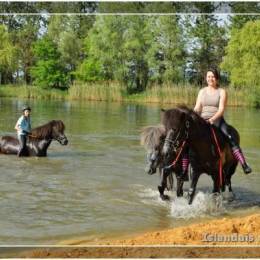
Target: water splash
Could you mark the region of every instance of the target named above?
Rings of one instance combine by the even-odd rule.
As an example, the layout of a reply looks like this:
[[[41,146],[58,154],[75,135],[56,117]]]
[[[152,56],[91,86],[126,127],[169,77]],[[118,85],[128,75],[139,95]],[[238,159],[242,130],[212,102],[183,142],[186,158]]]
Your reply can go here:
[[[174,198],[171,205],[171,216],[175,218],[182,218],[186,219],[198,217],[203,217],[211,215],[214,216],[222,214],[226,211],[224,206],[223,203],[223,199],[221,195],[198,192],[195,197],[193,201],[192,205],[188,205],[187,197],[186,199],[185,197],[179,198]]]
[[[168,208],[169,204],[169,201],[164,201],[160,198],[159,193],[157,189],[146,188],[142,190],[140,190],[138,191],[138,195],[141,199],[141,202],[147,205],[148,205],[167,206]],[[166,195],[166,193],[171,197],[173,197],[175,195],[169,192],[165,192]]]

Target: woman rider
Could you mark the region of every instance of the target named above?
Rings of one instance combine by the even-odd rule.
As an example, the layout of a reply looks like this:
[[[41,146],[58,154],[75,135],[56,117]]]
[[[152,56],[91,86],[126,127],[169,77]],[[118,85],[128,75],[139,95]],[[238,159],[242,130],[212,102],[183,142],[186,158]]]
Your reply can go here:
[[[242,150],[236,142],[228,128],[223,116],[225,109],[227,101],[227,94],[225,89],[219,87],[218,81],[220,77],[218,71],[215,69],[210,69],[207,71],[206,78],[207,86],[201,89],[199,92],[194,110],[196,112],[203,118],[211,124],[213,124],[218,127],[227,138],[232,149],[233,156],[239,161],[242,166],[244,173],[247,174],[251,173],[252,170],[247,163],[243,154]],[[182,159],[182,163],[183,173],[184,179],[187,179],[188,171],[188,167],[189,161],[186,152]]]
[[[28,152],[26,146],[27,136],[31,131],[31,126],[30,115],[31,109],[29,106],[25,106],[22,111],[23,111],[23,113],[21,117],[18,120],[15,126],[15,128],[17,131],[18,138],[20,145],[20,147],[17,155],[20,157],[21,156],[27,155]]]

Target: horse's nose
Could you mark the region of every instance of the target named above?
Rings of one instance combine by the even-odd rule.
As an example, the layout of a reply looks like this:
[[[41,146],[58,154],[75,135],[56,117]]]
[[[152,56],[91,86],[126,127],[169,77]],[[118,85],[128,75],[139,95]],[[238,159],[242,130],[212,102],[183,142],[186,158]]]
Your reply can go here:
[[[68,140],[67,139],[64,141],[64,145],[67,145],[68,144]]]

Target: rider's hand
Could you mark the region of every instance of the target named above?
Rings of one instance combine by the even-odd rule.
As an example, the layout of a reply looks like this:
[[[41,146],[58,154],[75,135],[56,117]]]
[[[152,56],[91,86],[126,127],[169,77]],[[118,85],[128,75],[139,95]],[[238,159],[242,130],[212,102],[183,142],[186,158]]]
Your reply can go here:
[[[207,120],[211,125],[215,123],[214,122],[211,118]]]

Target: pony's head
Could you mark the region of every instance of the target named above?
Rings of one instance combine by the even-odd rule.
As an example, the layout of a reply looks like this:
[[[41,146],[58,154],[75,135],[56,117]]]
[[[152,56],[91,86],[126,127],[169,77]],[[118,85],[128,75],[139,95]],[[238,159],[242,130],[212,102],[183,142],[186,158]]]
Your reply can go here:
[[[34,138],[41,139],[52,139],[56,140],[62,145],[66,145],[68,144],[68,140],[64,133],[65,127],[64,123],[60,120],[53,120],[48,123],[42,126],[36,128],[32,130],[32,135]]]
[[[62,145],[66,145],[68,144],[68,140],[64,133],[65,127],[64,123],[60,120],[53,120],[52,122],[51,120],[52,130],[52,138],[56,140]]]
[[[161,164],[163,159],[162,154],[162,149],[165,137],[165,128],[161,125],[157,126],[149,126],[142,129],[141,138],[141,143],[145,148],[147,152],[147,163],[145,168],[145,172],[151,175],[152,174],[156,173],[156,170],[160,164]]]
[[[166,136],[165,141],[163,147],[163,155],[167,157],[171,154],[171,150],[172,151],[176,153],[181,146],[183,145],[183,142],[187,140],[189,135],[189,132],[192,122],[191,110],[184,106],[180,106],[180,107],[172,109],[167,110],[163,110],[162,119],[163,125],[165,126],[166,132]]]

